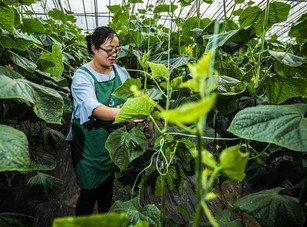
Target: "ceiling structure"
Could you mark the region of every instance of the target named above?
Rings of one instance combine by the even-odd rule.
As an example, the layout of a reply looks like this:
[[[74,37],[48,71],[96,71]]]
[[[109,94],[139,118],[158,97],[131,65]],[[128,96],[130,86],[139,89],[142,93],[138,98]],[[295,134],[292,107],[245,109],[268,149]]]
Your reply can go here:
[[[73,12],[77,20],[77,26],[87,32],[91,31],[98,26],[107,25],[110,21],[112,16],[106,6],[113,5],[120,5],[128,1],[120,0],[46,0],[42,0],[31,6],[31,10],[38,16],[43,16],[50,10],[54,8],[62,10],[66,9]],[[296,22],[302,14],[307,13],[307,0],[278,0],[284,2],[285,2],[291,5],[291,9],[289,15],[288,20],[282,23],[277,24],[272,27],[268,35],[276,34],[280,39],[286,41],[289,39],[287,35],[291,24]],[[223,0],[213,0],[212,4],[201,3],[201,17],[204,18],[223,20],[224,15],[223,8]],[[172,2],[176,4],[177,0],[143,0],[143,3],[133,3],[131,9],[131,14],[136,13],[138,8],[145,8],[150,4],[154,5],[163,4],[169,4]],[[248,1],[236,5],[234,0],[226,0],[226,12],[229,13],[235,9],[247,7]],[[193,2],[190,7],[185,7],[183,12],[179,15],[183,18],[196,16],[196,1]],[[253,0],[260,8],[264,8],[266,4],[266,0]],[[167,24],[171,18],[166,14],[161,17],[161,23]]]

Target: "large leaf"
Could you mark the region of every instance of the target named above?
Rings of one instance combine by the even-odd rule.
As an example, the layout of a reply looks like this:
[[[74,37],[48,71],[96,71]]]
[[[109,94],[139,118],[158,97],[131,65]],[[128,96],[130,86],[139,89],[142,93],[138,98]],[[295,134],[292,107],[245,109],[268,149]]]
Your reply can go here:
[[[28,71],[29,72],[33,73],[37,67],[37,65],[31,61],[24,57],[13,52],[8,50],[8,54],[11,59],[15,64]]]
[[[53,222],[52,227],[79,227],[83,226],[90,227],[124,227],[128,226],[129,220],[129,216],[125,213],[124,212],[120,214],[114,213],[108,212],[110,213],[83,216],[71,217],[65,217],[55,218]]]
[[[1,27],[6,30],[10,32],[11,33],[13,33],[14,25],[14,10],[11,8],[4,6],[0,6],[0,27]]]
[[[120,213],[124,212],[128,214],[130,218],[130,222],[134,225],[140,222],[141,221],[146,221],[151,224],[150,225],[150,226],[159,227],[160,225],[160,210],[154,205],[149,204],[143,207],[141,207],[138,203],[138,198],[136,198],[132,199],[132,200],[124,202],[120,201],[116,201],[114,204],[111,208],[111,212],[115,212]]]
[[[282,2],[275,1],[269,4],[269,11],[268,24],[269,28],[273,25],[287,20],[291,6],[290,4]]]
[[[209,40],[207,45],[206,48],[205,52],[207,52],[211,50],[213,48],[215,48],[223,46],[230,38],[236,34],[239,30],[231,30],[233,31],[228,31],[224,33],[218,34],[208,35],[204,35],[203,38]]]
[[[31,107],[35,114],[40,118],[49,123],[56,123],[60,124],[63,111],[63,99],[59,93],[53,89],[39,85],[24,79],[12,79],[6,76],[0,75],[0,99],[10,99],[19,100],[24,102]]]
[[[234,203],[234,208],[241,211],[249,214],[255,218],[262,226],[269,227],[276,227],[299,226],[303,226],[304,220],[304,211],[302,207],[295,198],[285,195],[280,194],[281,188],[276,188],[274,189],[261,191],[261,192],[251,194],[237,200],[235,204]]]
[[[23,18],[22,20],[23,24],[21,30],[28,33],[44,33],[46,29],[44,25],[44,24],[43,20],[36,18]]]
[[[121,98],[125,100],[129,98],[133,97],[133,93],[130,91],[130,87],[133,85],[137,86],[138,89],[141,89],[142,85],[141,81],[138,77],[137,79],[129,78],[119,87],[111,94],[117,97]]]
[[[139,128],[135,127],[128,131],[125,126],[121,128],[116,130],[110,134],[107,140],[105,145],[109,152],[111,158],[116,165],[122,170],[128,166],[130,162],[143,154],[148,146],[148,142],[143,132]]]
[[[16,30],[14,30],[13,35],[9,33],[5,32],[4,32],[0,38],[0,43],[4,48],[11,49],[15,49],[24,51],[26,50],[32,45],[36,43],[36,44],[41,45],[41,42],[32,36],[31,35],[27,35]]]
[[[63,59],[63,57],[61,49],[57,44],[53,44],[52,47],[52,52],[50,53],[42,53],[42,54],[39,59],[39,61],[42,66],[44,70],[44,71],[49,73],[57,78],[60,78],[64,70]]]
[[[297,42],[300,44],[304,43],[306,41],[307,33],[307,13],[306,13],[301,16],[301,17],[296,23],[292,23],[291,26],[289,33],[290,38],[291,37],[295,37]]]
[[[65,183],[61,180],[55,177],[42,173],[36,173],[38,174],[30,178],[27,184],[28,188],[28,197],[29,197],[35,200],[46,201],[50,201],[59,200],[64,193],[65,191]]]
[[[269,51],[269,52],[272,56],[283,64],[288,65],[286,66],[297,67],[303,65],[305,62],[306,64],[306,59],[302,57],[294,55],[290,53],[284,52],[278,52],[270,50]]]
[[[242,138],[263,142],[272,143],[295,151],[306,152],[307,148],[307,120],[306,118],[307,104],[295,104],[291,105],[281,105],[279,106],[271,105],[252,107],[244,109],[237,113],[228,129],[228,131]]]
[[[244,9],[239,18],[240,28],[243,28],[252,25],[253,23],[257,23],[257,22],[261,21],[262,16],[262,12],[261,8],[257,6],[252,6],[254,7],[249,7],[245,9]]]
[[[141,96],[143,97],[129,98],[127,100],[122,107],[120,112],[119,113],[116,117],[114,123],[119,123],[124,122],[131,119],[138,118],[145,118],[149,116],[153,110],[155,104],[153,100],[152,100],[147,96]]]
[[[274,104],[279,104],[291,98],[297,97],[301,97],[305,95],[307,91],[306,89],[307,87],[307,81],[306,79],[298,78],[288,78],[279,76],[276,76],[268,78],[265,89],[265,93],[269,103]]]
[[[11,171],[29,171],[29,167],[31,163],[31,161],[28,149],[28,141],[26,136],[23,132],[6,125],[0,125],[0,172]]]
[[[32,171],[37,170],[53,170],[56,166],[56,159],[52,156],[50,154],[37,152],[31,152],[30,157],[31,155],[31,163],[30,168]]]
[[[5,227],[12,227],[10,226],[19,227],[30,227],[34,226],[34,217],[29,216],[21,214],[15,213],[0,213],[0,226]]]

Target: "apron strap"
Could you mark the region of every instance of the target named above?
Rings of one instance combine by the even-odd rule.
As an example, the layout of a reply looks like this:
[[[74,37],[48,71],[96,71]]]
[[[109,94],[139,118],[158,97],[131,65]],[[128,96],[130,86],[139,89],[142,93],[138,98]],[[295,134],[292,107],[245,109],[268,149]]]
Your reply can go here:
[[[96,78],[85,66],[82,66],[79,68],[86,72],[93,78],[94,82],[98,82]]]

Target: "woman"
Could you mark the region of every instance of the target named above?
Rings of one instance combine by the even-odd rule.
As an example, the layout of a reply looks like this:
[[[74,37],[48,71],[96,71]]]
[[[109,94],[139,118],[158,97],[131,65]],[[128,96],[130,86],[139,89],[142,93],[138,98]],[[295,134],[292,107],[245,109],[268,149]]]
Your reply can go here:
[[[119,127],[112,123],[119,111],[124,100],[111,96],[112,92],[124,82],[130,76],[126,70],[115,63],[117,57],[119,53],[120,47],[119,39],[115,31],[109,27],[102,26],[95,29],[92,35],[87,36],[87,43],[88,51],[92,56],[92,60],[79,68],[75,73],[72,79],[71,90],[73,101],[74,110],[72,118],[72,125],[71,129],[72,135],[72,160],[76,175],[77,183],[80,188],[80,194],[76,206],[76,215],[83,215],[92,214],[97,201],[99,213],[108,212],[111,206],[113,193],[114,173],[117,168],[110,158],[108,152],[105,147],[105,142],[109,134]]]

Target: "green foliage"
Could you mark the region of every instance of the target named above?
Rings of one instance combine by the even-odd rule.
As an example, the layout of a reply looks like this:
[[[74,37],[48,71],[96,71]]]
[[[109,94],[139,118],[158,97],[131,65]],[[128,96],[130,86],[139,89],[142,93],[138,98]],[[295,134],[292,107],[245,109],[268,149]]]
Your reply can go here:
[[[138,203],[137,197],[133,199],[125,202],[120,201],[116,201],[111,208],[111,212],[122,213],[126,213],[130,218],[130,224],[135,225],[142,221],[149,222],[150,226],[154,226],[159,227],[160,225],[160,211],[155,205],[149,204],[144,206],[140,206]]]
[[[307,146],[305,136],[307,132],[307,121],[303,114],[307,111],[307,104],[294,104],[292,105],[282,105],[278,106],[272,105],[268,105],[246,108],[242,110],[236,115],[228,129],[227,130],[240,137],[251,140],[261,141],[269,143],[273,143],[280,146],[285,147],[293,151],[306,152]]]
[[[68,227],[66,226],[75,227],[79,226],[98,227],[107,227],[111,226],[118,227],[126,227],[128,223],[129,219],[128,215],[124,213],[119,214],[115,213],[106,213],[108,214],[103,214],[74,217],[64,217],[56,218],[53,223],[51,227]]]
[[[241,211],[251,215],[263,226],[273,227],[282,226],[303,226],[305,213],[303,209],[296,199],[287,195],[282,195],[282,188],[276,188],[274,189],[266,190],[251,194],[237,200],[234,206],[234,208]]]

